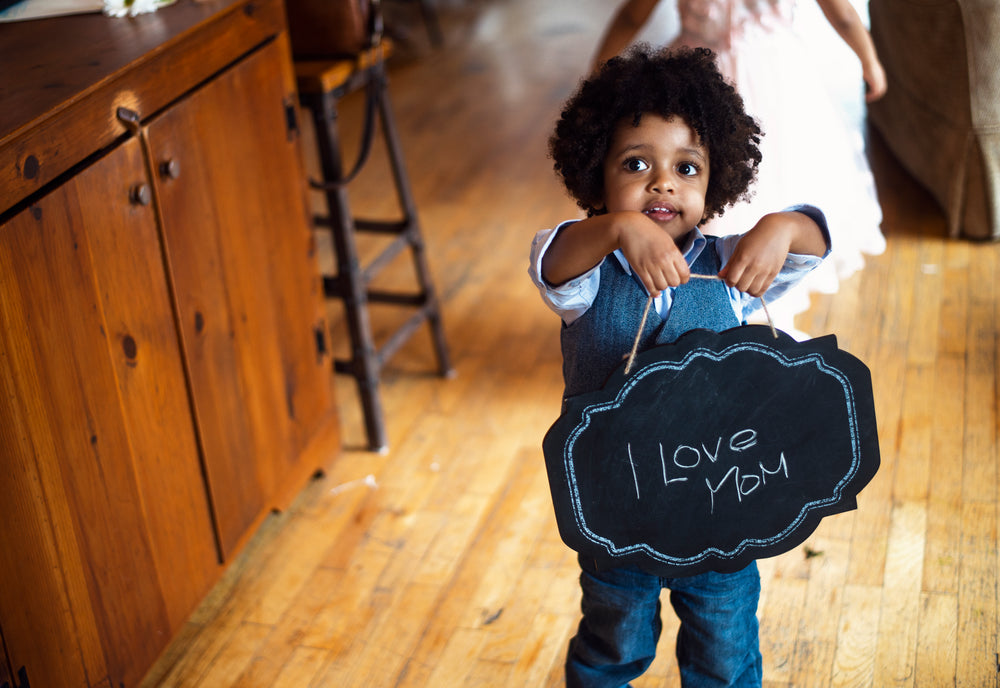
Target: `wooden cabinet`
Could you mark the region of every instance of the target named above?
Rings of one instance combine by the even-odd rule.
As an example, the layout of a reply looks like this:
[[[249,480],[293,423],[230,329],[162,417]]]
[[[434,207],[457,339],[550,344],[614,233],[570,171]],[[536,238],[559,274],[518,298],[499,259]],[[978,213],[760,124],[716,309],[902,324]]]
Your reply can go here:
[[[295,121],[293,86],[280,1],[224,1],[186,6],[182,0],[140,34],[151,45],[106,76],[82,86],[80,95],[14,128],[0,129],[0,175],[15,180],[0,192],[0,530],[0,681],[15,686],[135,686],[269,509],[284,507],[311,474],[335,458],[339,444],[318,272],[314,265]],[[78,129],[59,147],[37,132],[57,121],[90,123],[122,108],[138,116],[135,124]],[[112,18],[82,17],[87,30],[66,40],[92,40]],[[53,25],[62,33],[75,24],[65,19]],[[142,106],[155,100],[163,106],[147,113]]]
[[[330,369],[316,339],[323,336],[320,281],[312,256],[312,243],[304,201],[304,185],[296,141],[288,136],[286,105],[292,108],[290,88],[282,78],[284,44],[271,43],[152,121],[148,128],[150,156],[158,172],[155,183],[162,215],[165,253],[175,289],[178,322],[192,384],[191,389],[223,554],[232,552],[286,473],[296,471],[296,462],[324,421],[329,409]],[[160,171],[176,165],[176,178]],[[254,457],[274,457],[264,462]]]
[[[218,564],[208,499],[203,488],[195,434],[190,418],[184,372],[152,206],[129,202],[130,189],[147,178],[138,140],[130,140],[0,227],[0,330],[2,334],[0,431],[4,471],[0,494],[5,546],[0,549],[0,618],[12,666],[26,666],[32,685],[86,685],[85,677],[111,673],[132,684],[158,653],[148,638],[167,638],[214,581]],[[49,659],[54,649],[72,663],[74,674]],[[103,647],[108,670],[103,670],[93,646]]]

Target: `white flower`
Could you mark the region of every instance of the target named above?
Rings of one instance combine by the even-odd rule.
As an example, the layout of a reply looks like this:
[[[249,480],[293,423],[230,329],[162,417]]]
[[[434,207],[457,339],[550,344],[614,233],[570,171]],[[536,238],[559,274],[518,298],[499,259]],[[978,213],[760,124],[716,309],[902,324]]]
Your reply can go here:
[[[103,9],[104,14],[115,17],[129,16],[133,16],[154,11],[160,7],[171,4],[176,0],[104,0]]]

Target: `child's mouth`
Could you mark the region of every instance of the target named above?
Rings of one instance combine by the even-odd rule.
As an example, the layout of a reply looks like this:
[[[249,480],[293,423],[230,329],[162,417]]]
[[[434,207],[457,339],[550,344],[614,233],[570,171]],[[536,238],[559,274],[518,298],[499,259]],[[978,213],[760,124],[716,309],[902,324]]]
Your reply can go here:
[[[643,213],[655,221],[660,222],[668,222],[681,214],[676,208],[669,204],[655,204],[643,210]]]

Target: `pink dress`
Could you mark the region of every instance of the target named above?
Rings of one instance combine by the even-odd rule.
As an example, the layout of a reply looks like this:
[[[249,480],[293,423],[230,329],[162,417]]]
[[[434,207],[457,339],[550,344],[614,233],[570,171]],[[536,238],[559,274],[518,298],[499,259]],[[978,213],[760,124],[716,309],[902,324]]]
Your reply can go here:
[[[803,202],[815,205],[826,213],[833,244],[833,254],[804,283],[769,309],[778,326],[795,335],[792,318],[809,307],[808,291],[835,292],[840,282],[864,266],[863,254],[882,254],[886,244],[880,229],[882,214],[876,194],[874,180],[864,152],[864,144],[859,121],[852,124],[824,86],[822,68],[813,62],[793,24],[794,0],[678,0],[680,30],[672,45],[706,46],[717,52],[720,69],[743,96],[747,112],[756,118],[765,134],[760,145],[763,158],[751,201],[733,207],[704,227],[705,232],[722,235],[746,231],[765,213]]]

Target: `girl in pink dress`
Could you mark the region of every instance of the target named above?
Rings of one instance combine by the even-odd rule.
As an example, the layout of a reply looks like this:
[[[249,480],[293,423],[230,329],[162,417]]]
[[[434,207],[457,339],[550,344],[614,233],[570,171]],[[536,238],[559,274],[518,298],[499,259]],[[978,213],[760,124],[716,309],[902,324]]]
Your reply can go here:
[[[678,25],[671,45],[703,46],[715,51],[721,72],[732,82],[743,97],[747,111],[757,119],[764,133],[760,148],[763,158],[751,201],[737,205],[701,228],[707,233],[722,235],[740,233],[753,226],[764,213],[807,202],[821,208],[827,217],[834,249],[829,260],[770,313],[785,332],[802,337],[793,327],[794,316],[809,307],[809,291],[836,292],[840,282],[864,266],[864,254],[875,255],[884,251],[885,241],[880,229],[882,215],[864,148],[860,122],[850,122],[842,106],[835,103],[823,79],[825,75],[794,26],[795,0],[676,0]],[[815,0],[828,21],[860,60],[869,102],[881,97],[887,88],[885,74],[865,25],[849,0]],[[596,55],[594,67],[625,49],[648,24],[660,0],[625,0],[616,11]]]

